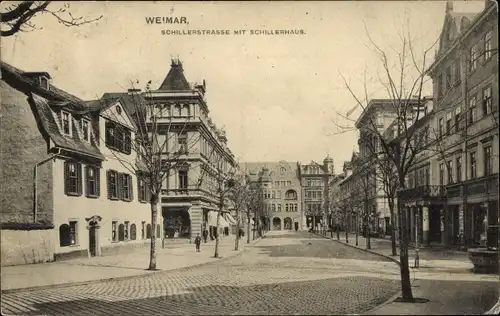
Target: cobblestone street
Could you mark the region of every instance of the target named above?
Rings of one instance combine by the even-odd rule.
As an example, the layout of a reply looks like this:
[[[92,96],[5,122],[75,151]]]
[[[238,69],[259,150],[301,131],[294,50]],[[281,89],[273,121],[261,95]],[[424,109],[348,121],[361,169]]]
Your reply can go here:
[[[268,235],[239,256],[218,262],[211,262],[206,265],[150,274],[138,278],[64,287],[14,292],[3,295],[1,305],[3,314],[28,315],[133,315],[154,314],[173,315],[232,314],[333,314],[362,313],[382,303],[399,291],[399,277],[397,265],[378,256],[370,254],[306,233],[294,233],[276,232]]]

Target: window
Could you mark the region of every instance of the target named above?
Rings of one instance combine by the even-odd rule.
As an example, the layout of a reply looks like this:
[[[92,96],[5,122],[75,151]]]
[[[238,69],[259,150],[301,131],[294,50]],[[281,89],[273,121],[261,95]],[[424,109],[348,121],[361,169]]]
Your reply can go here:
[[[279,181],[275,181],[275,185],[278,186],[279,186],[280,182]]]
[[[82,173],[81,164],[76,162],[70,162],[68,161],[64,163],[65,165],[65,171],[64,175],[65,185],[65,194],[67,195],[80,196],[82,193]]]
[[[454,118],[455,132],[458,132],[460,129],[460,122],[461,110],[461,106],[459,106],[455,108],[455,116]]]
[[[470,125],[476,121],[476,96],[474,96],[470,98],[469,103],[469,114],[468,121]]]
[[[281,212],[281,204],[277,204],[277,211],[280,212]]]
[[[445,167],[444,163],[440,163],[439,168],[439,183],[440,185],[444,185],[444,177]]]
[[[428,167],[426,167],[424,173],[425,171],[425,185],[430,185],[430,168]]]
[[[484,89],[483,90],[483,100],[482,104],[483,108],[483,116],[489,115],[492,111],[492,87],[490,86]]]
[[[462,160],[460,156],[456,158],[456,176],[457,182],[461,182],[462,180]]]
[[[131,142],[132,138],[131,133],[127,128],[120,126],[114,122],[106,121],[105,126],[105,143],[108,148],[119,151],[126,154],[131,154]]]
[[[188,147],[187,138],[187,134],[185,133],[181,133],[178,135],[178,139],[179,151],[181,153],[188,153]]]
[[[316,191],[312,191],[312,198],[315,199],[316,199]]]
[[[124,239],[127,240],[129,239],[129,221],[125,221],[124,224]]]
[[[283,167],[280,168],[280,173],[283,174],[286,172],[286,169]]]
[[[476,178],[477,174],[476,165],[476,154],[475,152],[471,152],[469,155],[470,159],[470,177],[471,179]]]
[[[473,45],[470,49],[470,54],[469,52],[470,57],[469,64],[469,71],[472,72],[477,68],[478,53],[477,52],[477,45]]]
[[[121,179],[120,180],[121,187],[119,191],[121,192],[121,196],[120,198],[125,201],[131,201],[133,198],[132,183],[132,179],[131,175],[125,174],[120,174]]]
[[[273,190],[272,193],[272,199],[275,199],[276,197],[276,191]]]
[[[289,212],[289,204],[285,204],[285,211],[288,212]]]
[[[484,159],[484,174],[485,176],[489,175],[493,173],[492,168],[492,155],[491,146],[488,146],[483,148],[484,154],[483,153]]]
[[[308,206],[308,212],[312,212],[312,205],[310,204],[306,205]]]
[[[133,223],[130,227],[130,239],[132,240],[136,240],[136,225],[134,224]]]
[[[443,118],[439,118],[439,124],[438,129],[439,137],[441,138],[443,136],[444,132],[444,123]]]
[[[146,223],[147,222],[143,221],[141,223],[141,239],[145,239],[145,233]]]
[[[62,111],[61,113],[62,117],[62,127],[63,133],[67,135],[71,135],[71,115],[67,112]]]
[[[294,211],[297,212],[298,210],[298,206],[296,203],[294,206]]]
[[[138,177],[138,198],[140,202],[147,202],[147,190],[146,183],[144,178]],[[168,190],[168,185],[167,188]]]
[[[274,204],[272,204],[272,212],[276,212],[276,205]]]
[[[451,134],[452,126],[452,116],[453,116],[451,111],[449,111],[446,115],[446,131],[449,136]]]
[[[451,160],[449,160],[447,164],[448,164],[447,168],[448,176],[448,184],[452,184],[453,182],[453,161]]]
[[[446,69],[445,76],[445,88],[447,91],[451,88],[452,84],[452,76],[451,67],[449,67]]]
[[[77,245],[78,243],[78,241],[77,236],[78,238],[77,231],[77,221],[71,221],[69,222],[70,230],[69,234],[70,236],[70,245]]]
[[[108,199],[112,200],[116,200],[119,199],[119,173],[113,170],[108,170],[107,173],[107,181]]]
[[[90,141],[90,125],[88,120],[84,119],[82,119],[81,122],[81,128],[83,140],[88,141]]]
[[[461,80],[461,63],[460,59],[457,59],[455,62],[455,67],[454,65],[455,73],[455,85],[459,84]]]
[[[178,188],[181,189],[187,189],[188,187],[188,171],[186,170],[179,170],[178,173],[178,180],[179,180],[178,184]]]
[[[307,186],[311,186],[311,181],[309,178],[307,181]]]
[[[492,46],[491,41],[492,37],[492,33],[493,32],[489,31],[484,35],[484,44],[483,48],[484,62],[488,61],[491,58],[492,54]]]
[[[112,241],[118,241],[117,228],[117,221],[112,221]]]
[[[100,195],[100,168],[93,166],[88,165],[85,167],[86,187],[86,196],[89,197],[99,197]]]

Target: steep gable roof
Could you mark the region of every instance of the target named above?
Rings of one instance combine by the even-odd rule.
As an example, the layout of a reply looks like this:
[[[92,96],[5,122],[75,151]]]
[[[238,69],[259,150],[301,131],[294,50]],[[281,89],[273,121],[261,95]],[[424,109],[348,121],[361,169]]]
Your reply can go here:
[[[190,90],[191,88],[189,84],[184,75],[183,70],[182,63],[178,60],[172,60],[171,68],[163,82],[158,89],[164,91],[175,91]]]

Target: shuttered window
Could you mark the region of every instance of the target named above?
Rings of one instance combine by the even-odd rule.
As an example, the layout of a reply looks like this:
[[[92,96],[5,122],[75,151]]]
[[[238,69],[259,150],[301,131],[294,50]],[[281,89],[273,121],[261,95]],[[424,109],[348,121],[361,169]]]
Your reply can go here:
[[[125,154],[131,154],[131,142],[132,140],[131,131],[124,127],[113,122],[105,122],[105,142],[107,147]]]
[[[65,192],[66,195],[79,196],[82,194],[82,167],[80,163],[67,161],[64,164],[64,170]]]
[[[132,176],[128,174],[123,173],[119,173],[114,170],[107,170],[107,183],[108,199],[113,200],[133,201],[133,187]]]
[[[119,173],[113,170],[108,170],[107,173],[107,183],[108,199],[112,200],[116,200],[119,199]]]
[[[100,169],[99,167],[87,165],[85,168],[85,174],[86,192],[86,196],[89,197],[99,197],[100,195]]]
[[[139,202],[147,202],[148,200],[148,193],[149,191],[145,179],[140,176],[137,176],[138,190],[138,198]]]
[[[121,186],[119,191],[121,192],[121,199],[125,201],[132,201],[133,199],[133,191],[132,180],[132,176],[128,174],[120,174],[120,184]]]

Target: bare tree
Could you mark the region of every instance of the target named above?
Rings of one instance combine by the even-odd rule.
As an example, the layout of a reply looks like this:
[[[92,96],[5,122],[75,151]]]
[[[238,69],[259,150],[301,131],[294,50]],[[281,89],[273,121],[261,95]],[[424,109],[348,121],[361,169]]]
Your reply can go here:
[[[132,134],[128,128],[120,124],[121,120],[115,112],[114,123],[108,122],[106,128],[106,135],[100,135],[102,139],[111,150],[114,157],[125,168],[137,176],[139,195],[142,193],[144,200],[149,201],[151,212],[151,238],[149,270],[156,270],[156,231],[158,211],[158,205],[162,193],[167,193],[169,188],[164,188],[164,182],[175,170],[182,170],[188,167],[186,158],[191,148],[198,145],[199,134],[193,133],[183,141],[173,142],[180,135],[186,134],[189,128],[189,118],[185,118],[182,122],[175,121],[172,116],[166,115],[168,105],[158,103],[151,95],[150,83],[149,81],[144,92],[134,88],[128,93],[101,99],[100,102],[105,105],[121,99],[125,105],[126,110],[135,125],[135,139],[133,139]],[[129,154],[135,153],[136,161],[131,160]],[[188,190],[187,181],[182,188]]]
[[[236,219],[237,225],[236,225],[235,248],[236,252],[239,248],[240,232],[241,228],[240,226],[242,217],[241,215],[245,210],[247,206],[247,201],[250,196],[249,183],[247,175],[238,174],[234,176],[234,182],[231,190],[228,195],[229,200],[231,201],[235,209],[236,213]]]
[[[423,89],[426,78],[427,63],[428,55],[434,45],[424,51],[421,58],[417,59],[410,34],[406,36],[400,34],[401,46],[399,50],[394,50],[396,57],[396,67],[391,64],[389,54],[372,40],[367,29],[367,34],[373,50],[381,63],[383,71],[378,77],[379,81],[386,93],[394,119],[393,130],[393,135],[386,137],[374,118],[367,115],[367,126],[363,126],[367,133],[375,137],[376,142],[381,151],[375,155],[367,154],[375,161],[389,164],[387,169],[395,173],[399,190],[405,190],[407,176],[414,163],[415,158],[419,151],[420,141],[414,137],[414,129],[410,128],[414,123],[418,121],[423,108]],[[404,229],[405,221],[401,218],[405,215],[401,207],[401,203],[397,203],[398,210],[400,246],[400,263],[402,298],[408,301],[413,301],[413,295],[410,281],[408,259],[408,237]],[[364,113],[368,113],[369,98],[366,75],[365,71],[364,83],[364,100],[358,96],[342,74],[340,74],[346,88],[354,99],[357,106],[362,108]]]
[[[42,29],[42,27],[37,27],[34,23],[32,19],[39,15],[49,15],[56,19],[61,24],[67,27],[77,27],[86,24],[95,22],[99,20],[103,17],[102,15],[96,18],[86,19],[83,17],[74,16],[71,12],[69,3],[56,3],[55,6],[59,5],[59,8],[53,10],[49,8],[54,6],[51,1],[21,1],[23,2],[14,3],[7,5],[0,14],[0,21],[2,28],[1,33],[1,37],[7,37],[12,36],[20,32],[29,32],[38,29]]]

